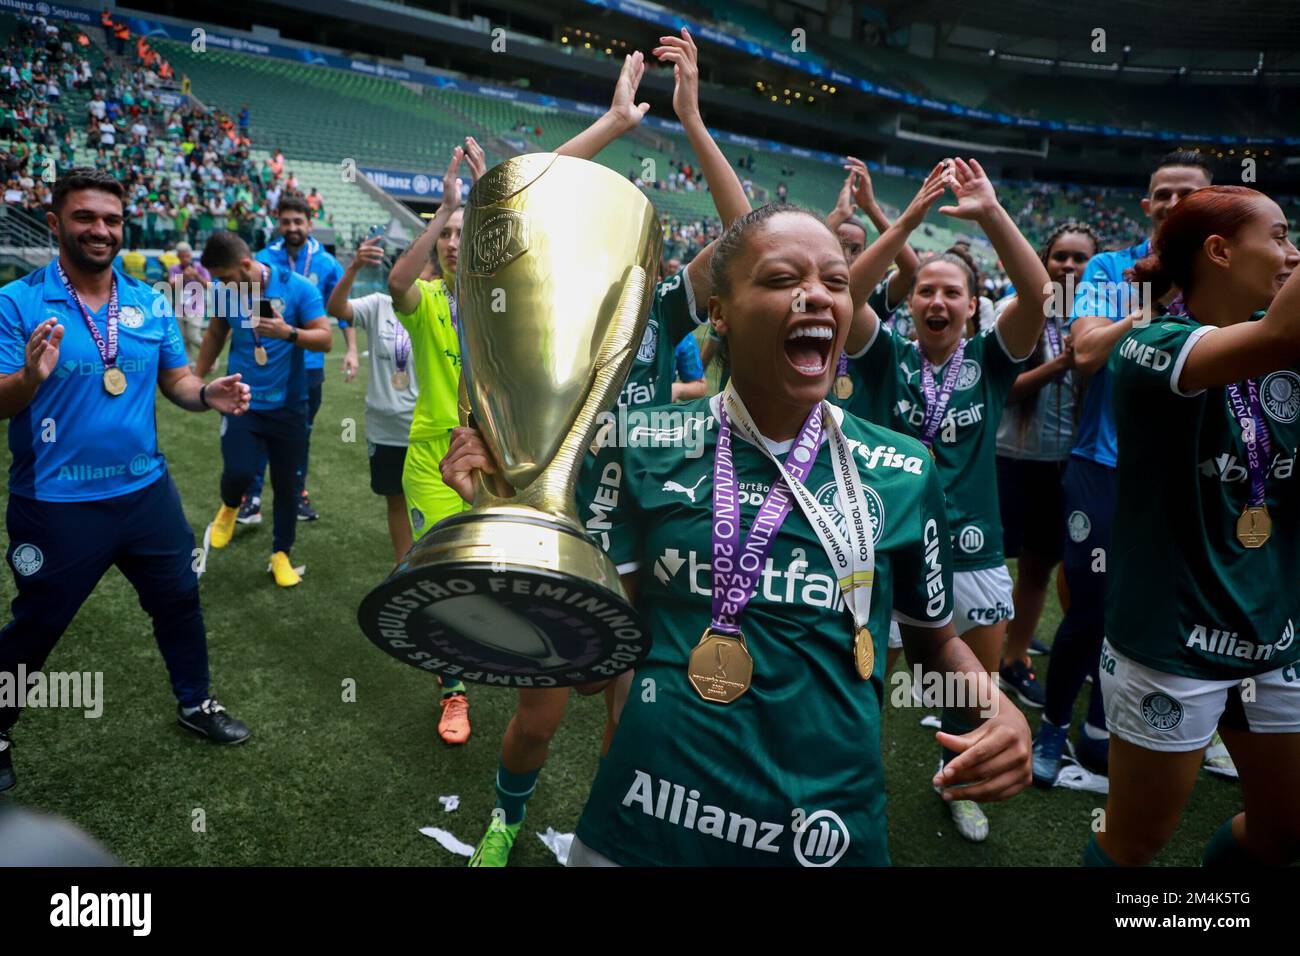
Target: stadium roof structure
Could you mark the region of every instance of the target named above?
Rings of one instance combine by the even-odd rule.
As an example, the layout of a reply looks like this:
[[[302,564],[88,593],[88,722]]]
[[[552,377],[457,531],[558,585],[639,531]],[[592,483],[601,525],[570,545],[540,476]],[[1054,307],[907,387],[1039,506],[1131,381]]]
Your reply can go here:
[[[891,27],[898,28],[915,23],[928,22],[973,27],[1013,36],[1045,38],[1086,48],[1092,28],[1121,29],[1131,43],[1142,37],[1144,45],[1195,50],[1238,50],[1284,52],[1300,51],[1300,12],[1294,2],[1266,0],[1090,0],[1083,9],[1053,8],[1039,0],[981,0],[973,4],[966,0],[871,0],[871,5],[886,16]]]

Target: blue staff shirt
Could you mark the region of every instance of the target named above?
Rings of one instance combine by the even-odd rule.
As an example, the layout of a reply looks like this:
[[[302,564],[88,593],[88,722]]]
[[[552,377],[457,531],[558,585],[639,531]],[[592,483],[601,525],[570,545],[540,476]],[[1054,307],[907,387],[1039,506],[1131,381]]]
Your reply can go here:
[[[114,268],[119,305],[117,367],[127,376],[127,390],[113,397],[103,388],[104,363],[79,307],[68,294],[54,262],[0,288],[0,375],[20,372],[24,367],[27,341],[39,323],[54,317],[64,328],[58,363],[50,377],[38,388],[29,406],[9,421],[8,436],[12,458],[8,488],[12,494],[52,502],[92,501],[120,496],[148,486],[166,473],[166,461],[158,447],[155,416],[155,388],[160,371],[186,366],[188,360],[169,301],[150,286]],[[107,303],[92,315],[101,336],[107,342]]]

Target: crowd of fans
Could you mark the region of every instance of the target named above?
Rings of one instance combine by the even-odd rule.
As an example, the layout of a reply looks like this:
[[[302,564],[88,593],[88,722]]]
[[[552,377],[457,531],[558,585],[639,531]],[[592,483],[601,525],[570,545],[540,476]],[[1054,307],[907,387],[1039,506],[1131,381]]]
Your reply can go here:
[[[181,241],[197,246],[215,229],[236,231],[256,251],[276,234],[275,210],[283,196],[303,195],[318,220],[328,221],[323,201],[316,188],[305,191],[279,150],[259,164],[251,156],[250,115],[247,105],[235,116],[201,107],[181,91],[189,85],[183,77],[178,81],[170,64],[140,36],[132,45],[124,24],[105,18],[104,29],[116,54],[96,57],[90,37],[78,28],[58,25],[39,17],[18,17],[18,25],[0,57],[0,147],[4,148],[5,202],[38,214],[47,208],[56,171],[76,164],[79,147],[85,151],[82,159],[122,180],[127,192],[125,248],[168,248]],[[85,107],[79,111],[70,101],[75,90]]]

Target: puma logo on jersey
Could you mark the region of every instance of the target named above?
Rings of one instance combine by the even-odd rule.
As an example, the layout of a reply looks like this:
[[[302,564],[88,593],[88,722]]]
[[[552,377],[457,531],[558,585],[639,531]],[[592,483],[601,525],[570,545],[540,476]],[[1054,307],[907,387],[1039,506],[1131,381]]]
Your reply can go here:
[[[695,494],[700,484],[707,477],[707,473],[701,475],[694,485],[688,488],[673,480],[666,481],[663,485],[662,491],[672,493],[681,493],[686,495],[692,503],[696,502]]]
[[[920,369],[910,369],[906,363],[900,362],[899,365],[900,370],[904,373],[907,383],[910,384],[914,376],[918,375],[920,373]]]
[[[638,807],[644,815],[749,849],[778,854],[781,849],[777,842],[786,827],[781,823],[759,821],[711,804],[700,804],[701,792],[661,778],[656,781],[646,771],[634,770],[633,780],[621,802],[623,807]]]
[[[1225,483],[1245,482],[1249,476],[1245,462],[1238,459],[1235,455],[1224,453],[1200,463],[1199,469],[1205,477],[1216,478]],[[1273,478],[1284,479],[1291,477],[1295,463],[1295,457],[1283,457],[1278,453],[1273,459],[1270,467],[1269,476]]]
[[[1274,644],[1258,644],[1238,636],[1237,632],[1231,632],[1224,629],[1194,625],[1186,641],[1187,648],[1195,648],[1212,655],[1257,661],[1271,659],[1275,648]],[[1283,647],[1289,646],[1292,636],[1285,632],[1278,646]]]

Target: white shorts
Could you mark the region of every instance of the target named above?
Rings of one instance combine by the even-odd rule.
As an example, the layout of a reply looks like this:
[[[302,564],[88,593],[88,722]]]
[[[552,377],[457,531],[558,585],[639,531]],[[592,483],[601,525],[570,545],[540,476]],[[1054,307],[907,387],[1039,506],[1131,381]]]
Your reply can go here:
[[[1099,673],[1108,730],[1129,743],[1154,751],[1185,752],[1205,748],[1222,720],[1224,727],[1258,733],[1300,733],[1300,665],[1292,664],[1247,679],[1207,680],[1157,671],[1122,655],[1104,640]]]
[[[1012,597],[1013,583],[1007,568],[1003,566],[973,571],[957,571],[953,575],[954,609],[953,620],[959,636],[976,627],[991,625],[1015,617]]]

